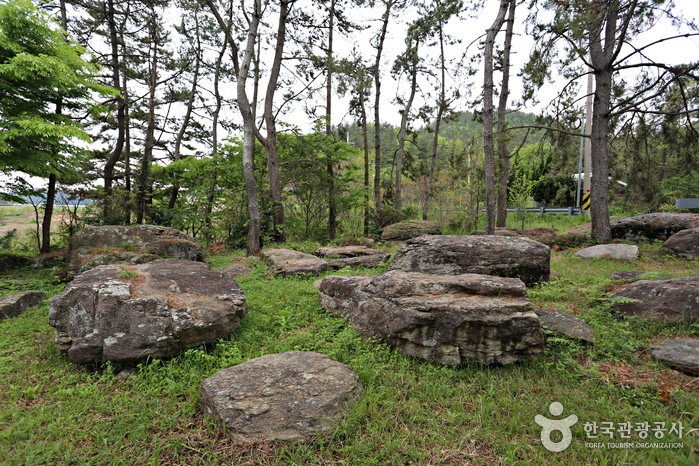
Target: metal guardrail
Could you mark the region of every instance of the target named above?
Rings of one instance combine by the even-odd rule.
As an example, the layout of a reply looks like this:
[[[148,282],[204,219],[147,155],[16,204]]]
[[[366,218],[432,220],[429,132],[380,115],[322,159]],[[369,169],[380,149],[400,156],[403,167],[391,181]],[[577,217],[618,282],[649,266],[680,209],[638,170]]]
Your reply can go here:
[[[542,218],[544,214],[567,214],[568,216],[577,215],[581,214],[581,208],[577,207],[567,207],[551,208],[541,207],[539,208],[530,208],[524,209],[529,213],[539,213]],[[521,209],[507,209],[508,213],[517,212]]]

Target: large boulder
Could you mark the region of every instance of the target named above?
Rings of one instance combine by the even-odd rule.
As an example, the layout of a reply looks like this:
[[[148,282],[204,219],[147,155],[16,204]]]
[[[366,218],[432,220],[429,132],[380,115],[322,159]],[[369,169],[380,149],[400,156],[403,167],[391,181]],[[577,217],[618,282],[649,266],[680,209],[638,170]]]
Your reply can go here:
[[[543,350],[544,340],[539,320],[527,296],[525,285],[521,280],[474,274],[447,275],[431,275],[399,271],[390,271],[373,277],[365,276],[342,277],[338,276],[325,277],[320,284],[320,302],[323,307],[336,315],[348,318],[355,330],[365,337],[375,337],[413,356],[446,364],[459,364],[471,361],[486,363],[508,364],[524,360]]]
[[[637,259],[638,255],[638,246],[625,244],[600,244],[582,249],[575,254],[575,257],[587,259],[600,259],[602,258],[623,261],[633,261]]]
[[[543,281],[548,281],[550,274],[550,248],[543,244],[524,237],[485,236],[425,235],[408,241],[394,256],[390,269],[444,275],[471,273],[517,278],[521,279],[527,286]]]
[[[677,278],[661,280],[642,280],[635,282],[616,292],[610,296],[620,298],[629,298],[634,301],[618,300],[613,305],[614,309],[623,314],[636,316],[645,319],[666,321],[671,323],[684,322],[690,323],[699,321],[699,276]]]
[[[663,340],[657,343],[654,347],[652,353],[655,358],[664,362],[676,369],[699,377],[699,339],[686,339],[673,339]]]
[[[332,428],[356,399],[361,395],[361,386],[358,376],[345,365],[335,361],[324,355],[312,352],[287,352],[289,353],[265,355],[219,372],[203,381],[200,392],[200,409],[209,416],[215,418],[228,437],[236,444],[275,440],[302,440]]]
[[[80,275],[67,286],[63,294],[53,297],[50,302],[49,324],[57,329],[55,338],[59,351],[75,364],[86,364],[104,361],[133,362],[149,358],[166,358],[174,356],[183,350],[228,337],[237,327],[248,311],[244,293],[232,279],[218,272],[211,271],[206,263],[183,260],[164,259],[134,266],[99,266]]]
[[[36,305],[46,299],[46,295],[40,291],[26,291],[1,297],[0,298],[0,320],[15,317],[23,313],[28,308]]]
[[[664,241],[676,233],[682,230],[699,227],[699,214],[659,213],[652,213],[621,219],[612,223],[611,228],[612,237],[617,238],[635,241],[650,240],[659,240]]]
[[[409,239],[424,235],[441,235],[441,229],[436,223],[424,220],[410,220],[389,225],[384,228],[381,236],[381,240],[390,243],[394,244],[403,242]]]
[[[203,252],[201,244],[193,238],[178,230],[166,227],[147,225],[134,225],[130,226],[87,226],[71,238],[67,259],[67,275],[69,280],[82,273],[97,266],[119,263],[133,264],[140,264],[163,258],[170,258],[203,261]]]
[[[682,230],[676,233],[666,240],[663,246],[665,250],[676,255],[690,259],[694,259],[699,258],[699,227]]]
[[[277,248],[275,249],[266,249],[262,251],[263,258],[268,265],[276,273],[281,273],[287,276],[293,276],[301,273],[315,275],[322,273],[328,269],[328,263],[325,261],[315,256],[297,251]]]

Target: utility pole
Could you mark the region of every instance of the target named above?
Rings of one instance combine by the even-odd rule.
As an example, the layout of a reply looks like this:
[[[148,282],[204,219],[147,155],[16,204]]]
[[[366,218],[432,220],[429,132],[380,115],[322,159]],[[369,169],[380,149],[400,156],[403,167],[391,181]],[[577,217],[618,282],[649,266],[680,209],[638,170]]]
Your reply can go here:
[[[580,126],[581,134],[579,148],[579,168],[577,176],[576,203],[576,207],[581,209],[582,187],[582,183],[583,161],[584,156],[585,134],[585,116],[583,115],[580,122]]]

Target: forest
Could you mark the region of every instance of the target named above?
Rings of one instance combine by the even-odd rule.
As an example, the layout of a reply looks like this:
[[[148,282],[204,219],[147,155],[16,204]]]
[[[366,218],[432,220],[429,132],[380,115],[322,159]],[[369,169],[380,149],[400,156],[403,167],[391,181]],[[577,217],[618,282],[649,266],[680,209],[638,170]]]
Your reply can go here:
[[[590,179],[592,236],[601,243],[610,239],[610,214],[673,210],[676,198],[699,197],[699,157],[697,61],[692,61],[698,26],[672,2],[660,0],[501,0],[495,3],[476,0],[241,0],[41,0],[0,1],[0,195],[5,202],[34,203],[37,221],[36,248],[45,253],[51,251],[51,224],[57,193],[71,200],[67,235],[86,224],[158,224],[180,229],[209,245],[218,243],[256,255],[267,244],[289,240],[325,243],[344,237],[375,236],[385,225],[413,217],[437,221],[445,232],[462,233],[505,225],[508,206],[575,206],[578,198],[576,178],[584,145],[596,175]],[[685,63],[661,62],[651,51],[665,47],[687,50]],[[472,40],[463,36],[474,23],[481,27]],[[513,66],[514,49],[524,61],[521,68]]]

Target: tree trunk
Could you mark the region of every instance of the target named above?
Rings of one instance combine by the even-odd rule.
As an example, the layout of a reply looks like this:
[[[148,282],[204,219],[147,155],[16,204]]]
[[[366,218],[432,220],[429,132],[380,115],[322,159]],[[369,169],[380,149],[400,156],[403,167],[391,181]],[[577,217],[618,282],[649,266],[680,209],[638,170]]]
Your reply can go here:
[[[380,63],[392,7],[395,3],[393,0],[386,2],[386,9],[382,17],[382,24],[376,48],[376,57],[373,69],[373,74],[375,89],[374,118],[375,173],[374,180],[374,192],[376,215],[379,222],[382,216],[381,191],[380,180],[381,182],[381,154],[380,131],[380,92],[381,86]]]
[[[364,236],[369,237],[369,220],[370,216],[369,201],[369,157],[368,136],[367,117],[365,101],[363,91],[360,94],[360,106],[362,127],[364,156],[364,189],[365,187],[364,196]]]
[[[440,50],[440,65],[441,77],[440,94],[438,102],[438,109],[434,132],[431,160],[423,205],[422,219],[427,221],[427,215],[429,207],[430,197],[430,193],[434,180],[434,173],[435,169],[439,138],[440,127],[444,112],[447,106],[446,97],[446,77],[444,47],[443,26],[440,18],[438,21],[438,26]]]
[[[329,17],[328,43],[326,69],[327,74],[326,91],[326,137],[332,138],[331,114],[332,102],[332,86],[333,62],[333,40],[334,26],[335,8],[336,0],[331,0],[330,6]],[[332,156],[328,154],[327,170],[328,176],[328,221],[329,239],[334,240],[336,236],[337,220],[337,214],[334,173],[334,161]]]
[[[254,55],[258,29],[262,13],[261,0],[255,0],[252,14],[248,15],[249,21],[245,48],[241,62],[238,57],[238,48],[226,25],[212,0],[206,0],[207,3],[225,35],[225,39],[229,44],[232,50],[232,56],[237,76],[236,91],[237,91],[238,107],[243,120],[243,171],[248,199],[249,227],[247,239],[247,255],[259,255],[260,251],[261,224],[256,182],[254,175],[255,121],[253,110],[246,92],[246,84],[251,62]]]
[[[507,22],[503,52],[502,73],[503,75],[498,107],[497,132],[497,143],[500,160],[500,174],[497,204],[497,227],[505,227],[507,216],[507,203],[508,197],[507,186],[509,177],[510,163],[510,157],[504,135],[506,115],[507,101],[509,94],[509,81],[510,59],[511,48],[515,15],[516,0],[510,0],[509,12]]]
[[[494,235],[495,219],[495,181],[494,158],[493,121],[494,106],[493,101],[493,55],[495,39],[504,22],[510,0],[501,0],[498,14],[491,28],[487,30],[484,52],[484,74],[483,97],[484,144],[485,164],[486,192],[486,218],[485,235]]]
[[[185,114],[179,131],[176,137],[173,159],[175,162],[181,160],[181,147],[187,128],[189,125],[197,90],[202,50],[199,30],[198,9],[194,11],[195,31],[196,44],[197,44],[195,61],[195,65],[189,99],[188,98]],[[179,190],[179,184],[174,184],[172,188],[171,195],[168,204],[168,210],[171,211],[174,209],[177,199]]]
[[[112,185],[114,168],[121,156],[123,148],[125,135],[125,105],[123,97],[117,97],[117,139],[113,150],[107,160],[103,171],[104,177],[104,197],[103,219],[105,223],[112,223],[114,219],[114,201]],[[120,68],[117,31],[115,13],[114,0],[108,0],[107,5],[107,20],[109,28],[111,51],[112,84],[117,90],[121,87],[119,67]]]
[[[405,144],[407,137],[407,128],[409,117],[416,91],[417,85],[418,43],[416,39],[414,46],[409,46],[408,49],[410,56],[410,68],[411,84],[409,97],[403,110],[398,137],[398,149],[396,155],[396,175],[395,198],[395,208],[399,216],[402,214],[402,167]]]
[[[50,230],[51,226],[56,193],[57,177],[56,173],[50,173],[48,180],[47,193],[44,213],[41,226],[42,234],[42,238],[40,246],[40,253],[45,254],[49,253],[51,248],[50,239]],[[62,28],[67,32],[67,13],[65,0],[60,0],[59,4],[60,12],[60,20]],[[60,97],[56,105],[55,113],[59,115],[63,112],[63,101]]]
[[[259,255],[260,249],[261,223],[256,181],[254,175],[254,161],[255,139],[254,127],[255,123],[251,107],[246,92],[246,82],[257,36],[257,31],[261,17],[261,0],[254,0],[254,10],[250,16],[250,21],[246,44],[242,61],[239,68],[237,79],[237,94],[239,106],[243,120],[243,171],[248,199],[248,208],[250,220],[247,241],[247,255]]]
[[[591,137],[591,191],[590,196],[591,204],[590,209],[592,224],[592,238],[601,243],[608,243],[611,239],[611,230],[608,207],[609,187],[608,175],[609,171],[607,142],[609,132],[611,99],[614,65],[614,61],[621,48],[621,44],[617,44],[619,9],[619,1],[601,1],[600,6],[599,20],[592,24],[589,31],[589,47],[590,59],[595,79],[595,86],[593,102]],[[627,24],[635,8],[635,4],[629,7],[625,13]]]
[[[219,87],[222,61],[225,54],[226,46],[225,40],[216,62],[214,76],[214,95],[216,103],[212,117],[212,172],[206,206],[205,205],[204,233],[205,241],[208,247],[211,241],[211,216],[213,209],[213,205],[217,180],[217,165],[216,158],[218,154],[218,124],[220,112],[222,105],[222,99]]]
[[[50,231],[56,191],[57,176],[53,173],[49,175],[45,209],[42,222],[42,237],[40,253],[45,254],[50,252]]]
[[[131,221],[131,214],[133,210],[132,196],[131,163],[130,159],[131,151],[129,104],[129,96],[127,88],[127,79],[124,75],[123,80],[122,93],[124,97],[125,134],[124,161],[124,188],[125,192],[124,209],[124,218],[123,220],[125,225],[130,225]]]
[[[608,173],[609,171],[607,138],[608,140],[610,118],[609,111],[611,101],[612,69],[605,69],[595,73],[595,90],[593,104],[591,139],[591,164],[592,170],[590,199],[592,203],[590,207],[592,226],[592,238],[601,243],[608,243],[611,239],[611,230],[608,207],[609,187]]]
[[[260,141],[266,147],[268,174],[270,186],[270,193],[274,206],[274,215],[273,219],[274,231],[274,240],[281,243],[285,237],[283,226],[285,222],[280,183],[279,170],[280,163],[277,151],[277,134],[275,117],[273,107],[274,94],[277,88],[286,37],[286,28],[290,5],[294,1],[282,0],[280,4],[279,20],[276,39],[275,52],[265,97],[264,115],[267,137]]]
[[[137,224],[144,224],[147,211],[147,205],[150,197],[151,179],[151,166],[153,159],[153,154],[155,143],[155,116],[156,98],[155,94],[158,81],[157,74],[159,47],[158,27],[156,23],[157,19],[155,15],[151,18],[150,31],[150,38],[152,42],[152,54],[150,66],[148,109],[148,116],[144,148],[144,152],[141,164],[141,170],[139,176],[137,198]]]

